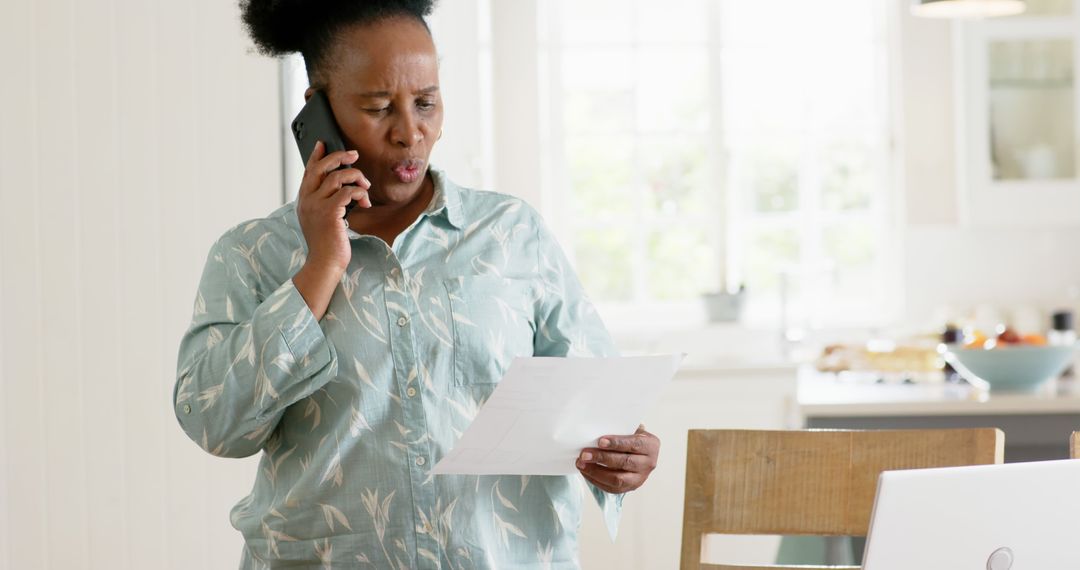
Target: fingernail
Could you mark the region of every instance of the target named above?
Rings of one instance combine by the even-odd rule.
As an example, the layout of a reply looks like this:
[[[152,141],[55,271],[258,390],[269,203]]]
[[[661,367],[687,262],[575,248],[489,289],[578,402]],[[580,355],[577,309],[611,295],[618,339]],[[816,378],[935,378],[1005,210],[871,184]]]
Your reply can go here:
[[[348,152],[349,156],[353,158],[358,158],[358,153],[356,150],[352,150]]]
[[[584,452],[580,458],[584,461],[588,461],[592,459],[594,455],[590,452]]]
[[[599,447],[603,447],[605,448],[610,446],[610,441],[605,438],[601,438],[599,442]]]

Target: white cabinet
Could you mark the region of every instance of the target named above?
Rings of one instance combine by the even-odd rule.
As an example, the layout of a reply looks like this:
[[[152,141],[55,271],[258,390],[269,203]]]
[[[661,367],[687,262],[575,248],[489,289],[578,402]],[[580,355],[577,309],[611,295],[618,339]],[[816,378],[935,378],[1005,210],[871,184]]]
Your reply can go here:
[[[1019,16],[957,24],[958,112],[961,186],[964,190],[964,219],[972,225],[995,226],[1026,226],[1080,224],[1080,92],[1075,81],[1080,74],[1080,0],[1028,0],[1029,11]]]
[[[598,509],[591,500],[585,502],[581,538],[581,563],[584,570],[617,568],[628,570],[653,570],[676,569],[679,565],[687,435],[689,429],[739,428],[744,429],[794,429],[799,427],[796,405],[796,371],[794,367],[778,366],[734,369],[685,369],[679,372],[645,423],[646,428],[660,438],[662,446],[658,467],[644,486],[626,497],[618,539],[614,544],[609,539]],[[724,560],[756,560],[769,563],[776,552],[777,540],[724,542]]]

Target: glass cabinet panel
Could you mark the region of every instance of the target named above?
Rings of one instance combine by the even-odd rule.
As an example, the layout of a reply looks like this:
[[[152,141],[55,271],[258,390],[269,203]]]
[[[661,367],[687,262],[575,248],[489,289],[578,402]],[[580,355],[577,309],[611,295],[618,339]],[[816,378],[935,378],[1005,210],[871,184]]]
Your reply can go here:
[[[1068,179],[1077,177],[1076,97],[1074,71],[1075,46],[1073,39],[1047,39],[1043,40],[997,40],[988,42],[989,126],[992,179],[998,181]],[[1040,4],[1054,4],[1053,0],[1045,0]]]

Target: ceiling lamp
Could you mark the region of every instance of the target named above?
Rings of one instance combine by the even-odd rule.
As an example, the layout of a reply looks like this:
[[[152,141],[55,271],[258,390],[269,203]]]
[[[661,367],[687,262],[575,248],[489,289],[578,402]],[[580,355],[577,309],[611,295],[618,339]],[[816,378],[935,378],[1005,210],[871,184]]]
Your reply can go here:
[[[931,18],[942,18],[973,19],[1016,15],[1022,13],[1026,7],[1023,0],[912,0],[911,13],[916,16]]]

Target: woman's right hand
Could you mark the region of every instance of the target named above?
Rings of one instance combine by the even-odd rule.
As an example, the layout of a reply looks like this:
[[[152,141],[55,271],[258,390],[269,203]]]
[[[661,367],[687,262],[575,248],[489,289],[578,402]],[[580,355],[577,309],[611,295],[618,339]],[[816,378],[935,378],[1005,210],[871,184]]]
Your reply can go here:
[[[352,168],[337,170],[340,166],[353,164],[358,158],[357,151],[337,151],[325,156],[325,144],[318,140],[306,165],[298,196],[296,209],[303,235],[308,247],[307,263],[315,263],[325,268],[345,271],[351,258],[351,249],[344,219],[347,204],[354,199],[359,207],[371,208],[368,192],[370,183],[360,170]]]

